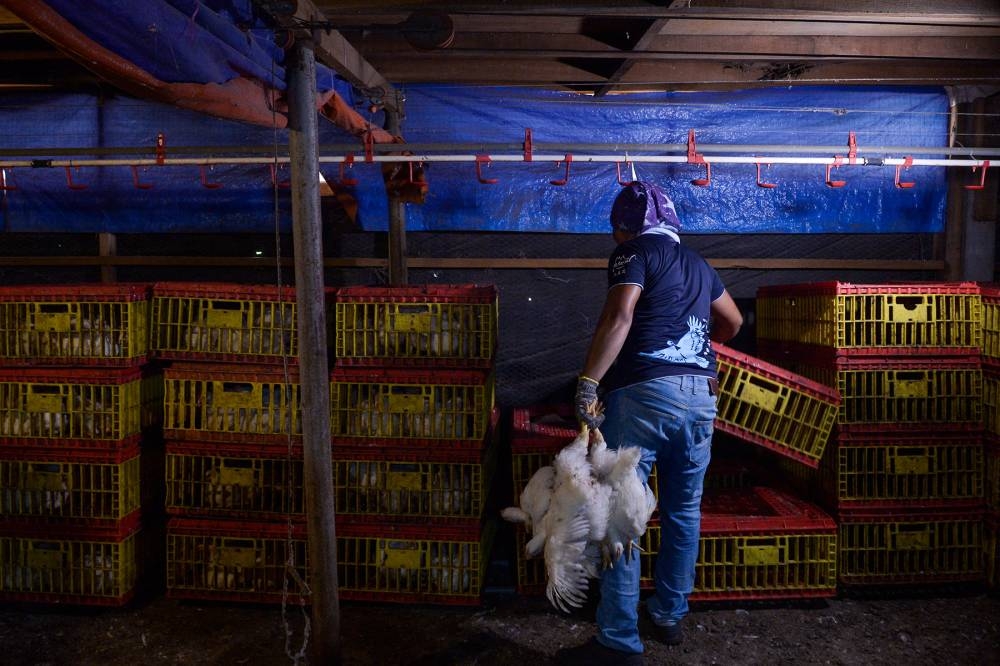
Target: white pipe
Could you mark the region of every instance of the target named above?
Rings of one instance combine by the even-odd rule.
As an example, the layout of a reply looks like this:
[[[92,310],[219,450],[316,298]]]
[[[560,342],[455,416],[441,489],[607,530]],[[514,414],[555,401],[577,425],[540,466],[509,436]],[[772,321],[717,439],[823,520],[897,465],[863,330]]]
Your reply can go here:
[[[31,160],[0,160],[0,168],[67,168],[128,166],[132,167],[239,165],[288,165],[288,157],[207,157],[200,158],[135,159],[131,160],[113,159],[49,160],[42,166]],[[768,156],[715,156],[703,159],[706,164],[809,164],[844,166],[892,166],[906,164],[906,158],[868,158],[858,157],[853,165],[849,163],[847,156],[831,157]],[[374,155],[370,160],[358,159],[352,155],[350,164],[362,164],[369,162],[477,162],[525,162],[523,155],[501,155],[452,154],[448,155]],[[571,163],[690,163],[685,155],[667,156],[660,155],[643,156],[624,155],[571,155]],[[912,158],[910,166],[955,166],[982,167],[990,160],[966,159]],[[563,163],[567,155],[545,155],[533,154],[531,162]],[[319,162],[326,164],[344,164],[348,155],[319,156]],[[702,162],[690,162],[695,165]]]

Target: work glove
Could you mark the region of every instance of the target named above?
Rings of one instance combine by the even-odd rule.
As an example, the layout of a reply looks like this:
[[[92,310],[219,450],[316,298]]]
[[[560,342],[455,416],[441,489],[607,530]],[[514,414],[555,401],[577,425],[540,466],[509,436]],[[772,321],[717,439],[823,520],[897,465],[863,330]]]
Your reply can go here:
[[[599,382],[582,374],[578,379],[575,397],[575,408],[577,419],[592,430],[597,430],[604,420],[604,406],[598,401],[597,390]]]

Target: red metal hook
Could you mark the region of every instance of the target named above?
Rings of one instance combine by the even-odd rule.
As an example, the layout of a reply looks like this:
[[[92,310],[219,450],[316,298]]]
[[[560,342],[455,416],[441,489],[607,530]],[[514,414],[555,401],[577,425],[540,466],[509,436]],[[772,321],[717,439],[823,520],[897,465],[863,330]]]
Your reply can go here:
[[[149,183],[144,183],[140,182],[138,172],[138,167],[132,164],[131,168],[133,180],[134,188],[142,190],[148,190],[153,188],[153,184]]]
[[[523,147],[524,161],[528,162],[532,161],[532,153],[533,149],[532,132],[531,128],[525,128],[525,137]]]
[[[896,166],[894,183],[895,187],[902,189],[908,189],[912,188],[917,184],[914,182],[904,182],[900,180],[901,172],[904,169],[909,169],[912,164],[913,160],[912,156],[906,156],[903,163]]]
[[[834,161],[826,166],[826,176],[825,181],[828,186],[832,188],[840,188],[846,186],[846,180],[831,180],[831,169],[840,166],[843,162],[843,158],[838,155],[834,155]]]
[[[72,177],[71,166],[64,166],[65,170],[67,183],[68,188],[72,190],[82,190],[87,189],[88,186],[85,184],[74,183]]]
[[[201,182],[202,186],[208,189],[217,189],[222,187],[222,184],[217,182],[210,182],[207,180],[206,169],[206,165],[202,164],[200,167],[200,172]]]
[[[355,159],[353,153],[348,153],[340,164],[339,171],[339,179],[336,185],[343,187],[358,185],[358,179],[347,177],[345,175],[345,168],[353,169]]]
[[[475,166],[477,179],[482,184],[496,184],[499,180],[495,178],[488,179],[482,177],[481,166],[485,163],[488,167],[491,163],[491,157],[485,154],[475,155]]]
[[[563,186],[568,183],[570,167],[573,160],[572,154],[565,154],[563,162],[557,162],[556,165],[563,163],[565,166],[565,174],[563,178],[558,180],[550,180],[550,184],[557,186]]]
[[[14,191],[18,189],[13,177],[13,168],[10,168],[10,177],[8,182],[7,169],[0,169],[0,191]]]
[[[982,169],[980,177],[980,182],[977,184],[962,186],[967,190],[983,190],[985,186],[986,173],[990,165],[989,159],[982,162]],[[973,173],[979,167],[972,167]]]
[[[370,126],[364,136],[364,140],[365,162],[370,163],[374,161],[374,142],[373,133]]]
[[[758,187],[770,189],[771,188],[775,188],[777,184],[763,181],[761,177],[761,170],[762,162],[755,162],[756,170],[756,184]],[[762,163],[768,166],[770,166],[770,163]]]
[[[155,146],[156,161],[157,165],[164,165],[166,156],[165,138],[165,134],[161,132],[157,134]]]
[[[630,185],[633,181],[623,181],[621,175],[621,167],[622,163],[616,162],[617,179],[619,184],[624,187]],[[624,162],[627,168],[631,163],[628,161]]]
[[[421,173],[418,180],[414,180],[414,164],[411,160],[409,163],[408,161],[409,176],[406,182],[407,185],[413,185],[422,187],[428,184]]]
[[[695,186],[705,187],[709,186],[711,181],[711,165],[705,161],[704,157],[696,151],[695,133],[692,128],[688,133],[687,154],[687,162],[694,164],[703,164],[706,168],[706,177],[702,179],[694,179],[690,182]]]
[[[286,179],[281,181],[277,180],[277,165],[273,163],[269,165],[272,184],[272,186],[281,189],[288,189],[291,185],[290,180]]]

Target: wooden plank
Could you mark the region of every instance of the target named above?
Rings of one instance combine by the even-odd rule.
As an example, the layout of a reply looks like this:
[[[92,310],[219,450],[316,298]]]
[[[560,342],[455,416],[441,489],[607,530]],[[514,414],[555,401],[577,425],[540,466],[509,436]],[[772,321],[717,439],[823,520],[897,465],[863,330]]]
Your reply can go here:
[[[225,257],[146,256],[10,256],[0,258],[7,267],[30,266],[185,266],[252,267],[269,268],[274,266],[276,258]],[[803,270],[820,269],[827,270],[850,269],[856,270],[927,271],[943,270],[946,262],[939,260],[916,260],[777,258],[707,258],[708,262],[717,268],[763,270]],[[550,270],[571,269],[585,269],[606,270],[607,258],[562,258],[408,257],[407,268],[497,269],[522,270],[546,269]],[[322,261],[325,268],[388,268],[388,259],[372,257],[334,258],[329,256]],[[288,256],[280,259],[282,266],[294,266],[294,260]]]
[[[332,29],[314,30],[302,26],[302,23],[328,22],[327,16],[310,0],[298,0],[295,4],[295,13],[290,16],[277,14],[273,17],[284,28],[301,38],[315,39],[315,51],[317,60],[329,66],[353,84],[366,91],[378,91],[386,108],[401,111],[397,106],[396,91],[388,81],[357,51],[353,45],[336,30]]]

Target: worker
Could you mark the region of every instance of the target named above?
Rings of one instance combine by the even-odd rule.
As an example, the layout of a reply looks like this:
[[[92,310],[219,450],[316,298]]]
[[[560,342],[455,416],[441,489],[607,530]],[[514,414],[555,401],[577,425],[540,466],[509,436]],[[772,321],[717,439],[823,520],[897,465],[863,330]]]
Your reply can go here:
[[[606,299],[578,379],[575,401],[577,418],[592,429],[600,427],[609,447],[638,446],[643,452],[637,471],[647,483],[652,464],[657,464],[661,541],[654,569],[655,592],[645,604],[657,639],[668,646],[682,643],[681,621],[688,613],[688,597],[693,588],[699,543],[703,481],[710,458],[718,385],[715,355],[710,340],[725,342],[738,334],[743,317],[715,270],[697,253],[680,242],[681,224],[672,201],[659,186],[646,182],[631,182],[620,191],[612,205],[610,219],[616,247],[609,258]],[[560,662],[578,664],[641,664],[644,648],[639,633],[640,561],[623,557],[602,572],[597,613],[598,634],[587,643],[559,651]],[[598,388],[602,390],[604,410],[599,409]]]

